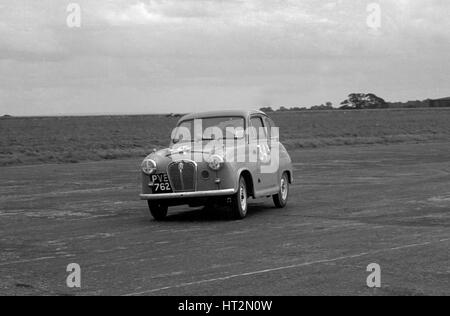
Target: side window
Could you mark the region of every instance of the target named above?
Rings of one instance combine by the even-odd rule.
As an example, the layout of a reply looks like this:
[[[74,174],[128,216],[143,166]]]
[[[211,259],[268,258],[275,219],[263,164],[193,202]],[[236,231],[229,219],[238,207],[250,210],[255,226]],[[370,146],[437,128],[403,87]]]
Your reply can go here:
[[[264,117],[264,123],[266,132],[268,136],[268,139],[271,139],[271,129],[275,126],[273,122],[270,118],[266,117]]]
[[[263,139],[267,138],[267,137],[262,118],[259,116],[253,116],[255,117],[251,117],[250,122],[252,129],[251,127],[250,135],[250,139],[254,140]]]

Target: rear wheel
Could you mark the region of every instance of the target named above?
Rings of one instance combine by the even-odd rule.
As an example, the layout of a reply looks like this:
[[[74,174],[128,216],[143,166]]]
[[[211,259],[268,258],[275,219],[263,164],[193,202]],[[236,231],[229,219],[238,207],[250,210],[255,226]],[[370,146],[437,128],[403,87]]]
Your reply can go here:
[[[148,205],[152,216],[155,220],[160,221],[164,220],[167,216],[168,210],[168,206],[157,201],[148,201]]]
[[[248,206],[248,198],[247,185],[245,180],[241,175],[239,182],[238,191],[232,198],[232,216],[233,218],[238,220],[243,219],[247,216]]]
[[[288,174],[284,173],[280,181],[280,188],[279,192],[275,195],[273,196],[273,200],[276,207],[279,208],[285,208],[287,204],[289,195],[289,181]]]

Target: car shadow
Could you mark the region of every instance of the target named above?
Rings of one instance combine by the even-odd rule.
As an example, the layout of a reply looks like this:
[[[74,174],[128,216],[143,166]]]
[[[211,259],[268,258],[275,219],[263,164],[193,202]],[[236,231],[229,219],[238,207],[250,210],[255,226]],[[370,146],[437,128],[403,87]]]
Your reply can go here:
[[[221,222],[228,222],[234,220],[231,214],[230,206],[220,206],[216,205],[214,206],[210,206],[187,210],[184,208],[176,210],[172,213],[169,209],[169,215],[163,222],[212,222],[216,221]],[[267,213],[272,212],[277,210],[273,206],[268,203],[261,202],[259,203],[253,203],[249,205],[248,213],[244,221],[252,217],[257,216],[261,216]]]

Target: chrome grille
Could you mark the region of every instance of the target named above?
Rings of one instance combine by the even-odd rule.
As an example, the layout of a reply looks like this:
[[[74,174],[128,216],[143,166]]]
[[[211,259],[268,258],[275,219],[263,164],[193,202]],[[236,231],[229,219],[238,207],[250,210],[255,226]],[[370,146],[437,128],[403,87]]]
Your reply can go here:
[[[191,161],[179,161],[177,162],[172,162],[168,167],[168,173],[172,188],[174,192],[190,192],[195,191],[196,187],[196,176],[197,168],[195,163]]]

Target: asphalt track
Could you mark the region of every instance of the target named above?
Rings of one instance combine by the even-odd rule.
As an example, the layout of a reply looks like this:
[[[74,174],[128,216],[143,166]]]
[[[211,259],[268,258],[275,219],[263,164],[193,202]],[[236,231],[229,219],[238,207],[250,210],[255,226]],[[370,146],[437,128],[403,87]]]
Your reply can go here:
[[[23,166],[0,168],[0,295],[333,295],[450,295],[450,143],[437,143],[360,147],[336,147],[292,152],[296,173],[288,207],[283,210],[274,209],[271,200],[261,200],[252,204],[248,218],[243,221],[229,221],[225,209],[190,209],[186,207],[175,208],[166,222],[151,221],[145,202],[139,201],[139,160],[129,160],[60,165]],[[366,268],[371,262],[381,265],[382,288],[371,289],[366,286]],[[71,263],[78,263],[82,270],[80,290],[66,287],[66,266]]]

